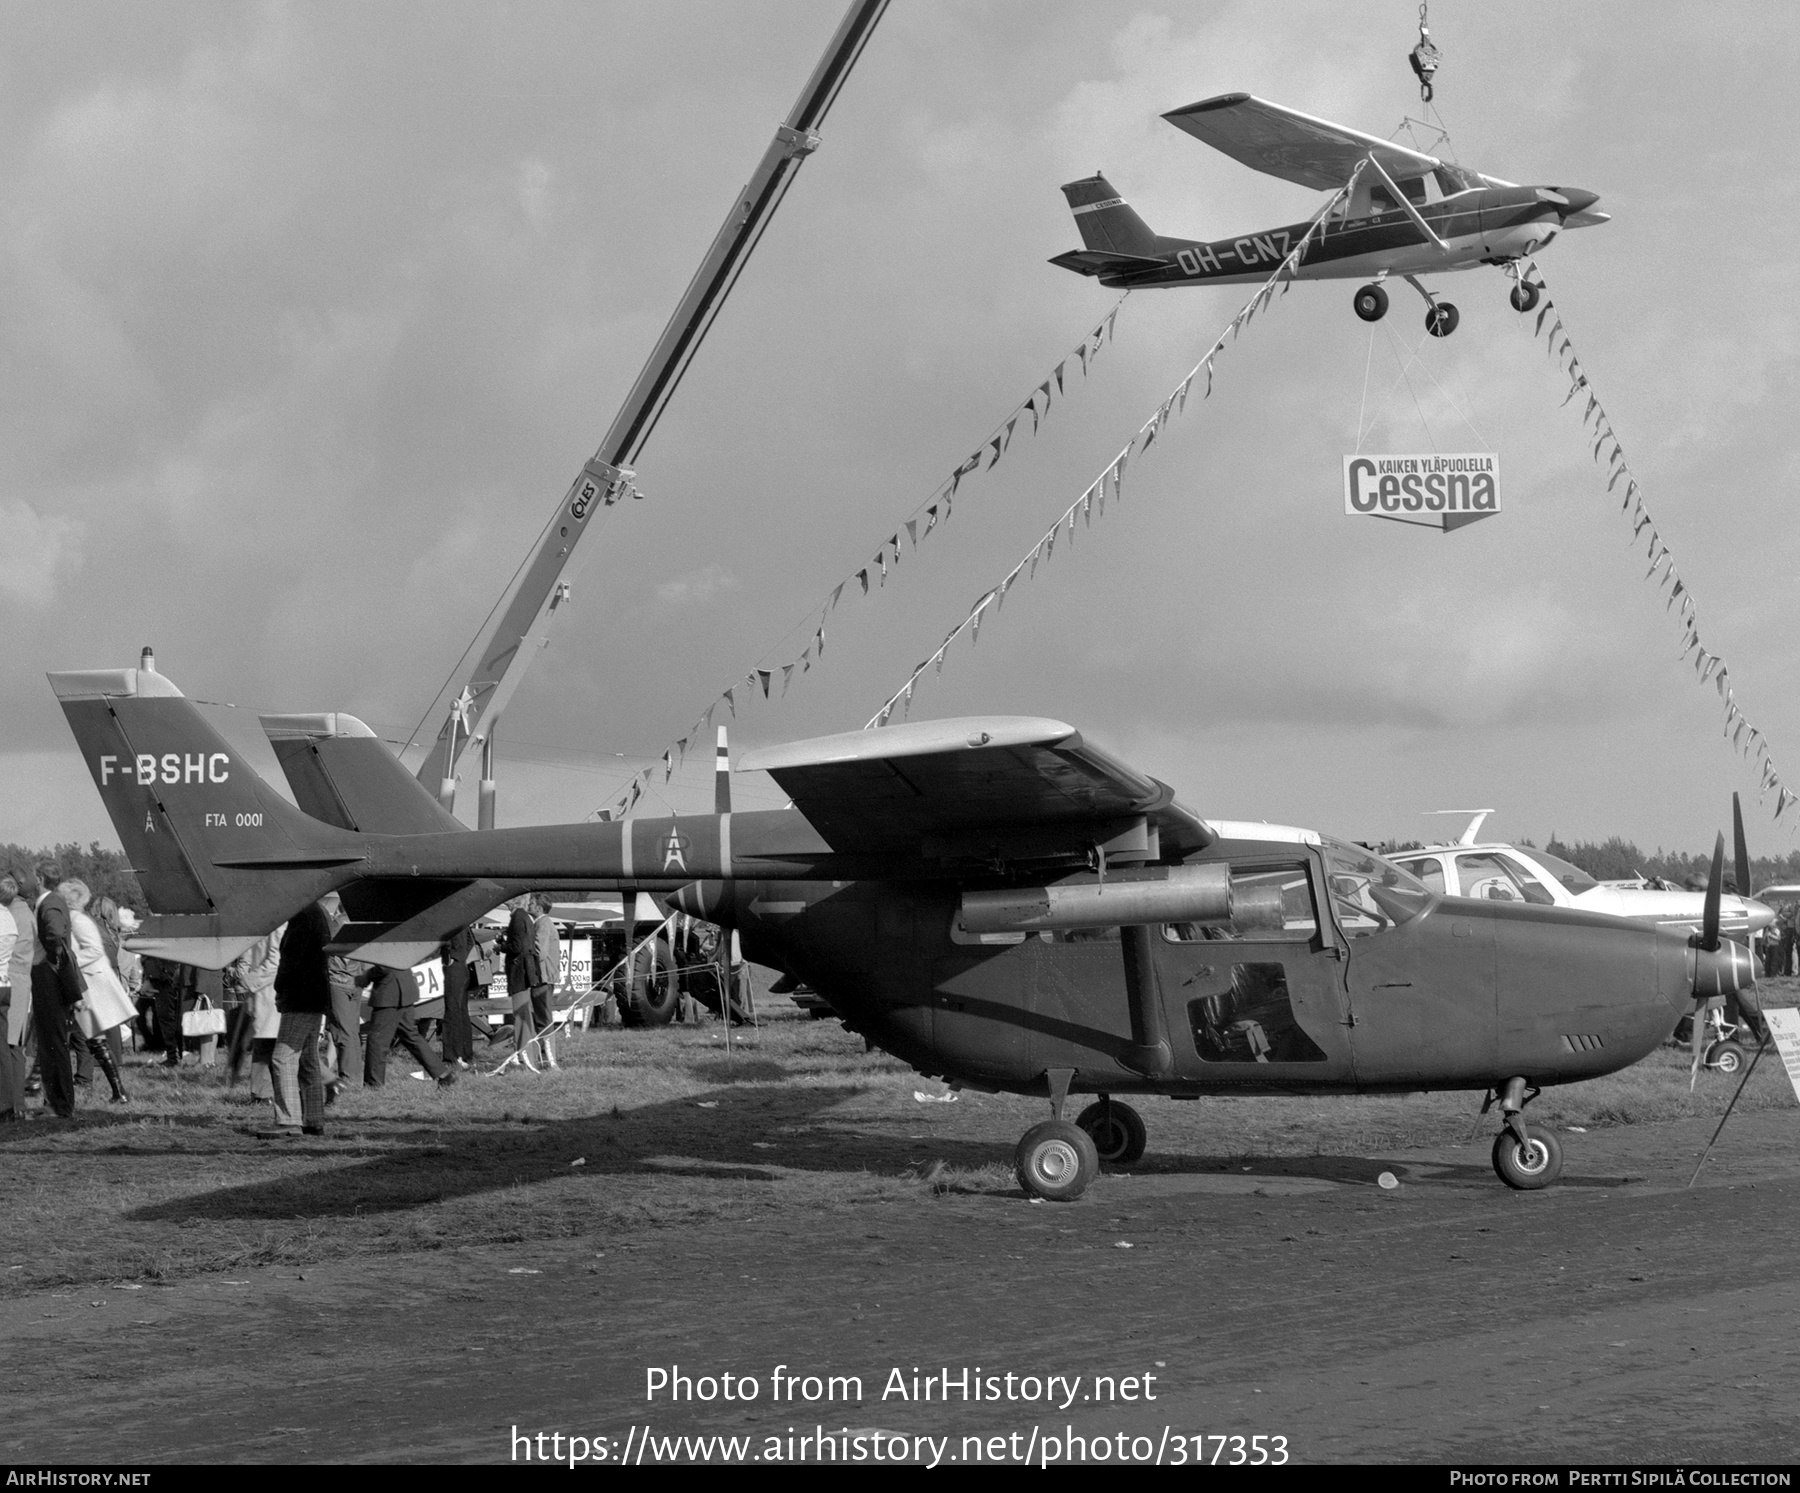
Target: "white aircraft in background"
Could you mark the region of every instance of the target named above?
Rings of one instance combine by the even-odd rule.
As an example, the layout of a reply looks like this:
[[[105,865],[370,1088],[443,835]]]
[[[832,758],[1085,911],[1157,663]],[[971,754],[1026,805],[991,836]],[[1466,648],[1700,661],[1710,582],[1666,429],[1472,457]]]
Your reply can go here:
[[[1669,931],[1699,932],[1705,899],[1702,892],[1661,889],[1645,884],[1604,884],[1572,864],[1537,848],[1476,840],[1482,824],[1493,809],[1434,811],[1473,816],[1457,841],[1386,856],[1441,894],[1579,908],[1649,923]],[[1744,895],[1724,895],[1720,907],[1720,933],[1746,943],[1775,920],[1775,909]],[[1749,886],[1740,820],[1737,834],[1739,887]]]

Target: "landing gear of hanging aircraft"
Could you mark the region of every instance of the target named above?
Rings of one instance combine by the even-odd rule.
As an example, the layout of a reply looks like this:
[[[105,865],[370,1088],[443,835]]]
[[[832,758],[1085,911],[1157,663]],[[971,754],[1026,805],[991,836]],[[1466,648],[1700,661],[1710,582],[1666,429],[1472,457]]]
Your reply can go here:
[[[1425,322],[1427,331],[1435,337],[1447,337],[1455,330],[1460,320],[1457,308],[1451,303],[1439,301],[1428,310]]]
[[[1147,1143],[1147,1127],[1138,1112],[1128,1105],[1103,1096],[1100,1100],[1083,1110],[1074,1122],[1093,1140],[1100,1163],[1111,1166],[1129,1166],[1143,1157]]]
[[[1386,291],[1380,284],[1372,283],[1360,288],[1355,295],[1353,306],[1358,317],[1367,322],[1378,322],[1387,312],[1389,303]]]
[[[1514,309],[1521,313],[1528,313],[1538,305],[1541,294],[1539,286],[1534,282],[1520,281],[1509,294],[1509,300]]]
[[[1099,1170],[1099,1157],[1094,1141],[1086,1130],[1065,1120],[1051,1119],[1032,1128],[1021,1139],[1015,1153],[1015,1173],[1023,1189],[1032,1196],[1050,1201],[1073,1201],[1084,1192]]]

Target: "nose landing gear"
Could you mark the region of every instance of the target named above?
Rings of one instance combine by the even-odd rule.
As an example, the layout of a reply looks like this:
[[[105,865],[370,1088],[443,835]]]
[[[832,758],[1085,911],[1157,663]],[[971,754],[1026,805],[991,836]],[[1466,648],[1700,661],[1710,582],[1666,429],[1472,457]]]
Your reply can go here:
[[[1425,323],[1428,332],[1435,337],[1446,337],[1454,331],[1459,323],[1459,312],[1453,304],[1446,302],[1437,302],[1427,312]]]
[[[1563,1161],[1560,1143],[1554,1133],[1546,1128],[1526,1125],[1522,1118],[1522,1110],[1540,1091],[1520,1076],[1509,1080],[1497,1093],[1490,1091],[1483,1104],[1483,1114],[1498,1100],[1503,1110],[1504,1126],[1494,1143],[1492,1161],[1497,1175],[1507,1186],[1520,1190],[1536,1190],[1548,1187],[1560,1177]]]
[[[1514,309],[1521,313],[1528,313],[1538,305],[1541,295],[1540,287],[1534,282],[1521,279],[1509,294],[1509,300]]]

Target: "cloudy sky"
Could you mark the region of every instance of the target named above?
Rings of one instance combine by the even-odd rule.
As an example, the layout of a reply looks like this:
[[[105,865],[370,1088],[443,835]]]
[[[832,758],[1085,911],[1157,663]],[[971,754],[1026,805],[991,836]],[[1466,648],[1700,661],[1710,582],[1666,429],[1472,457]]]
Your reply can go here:
[[[0,840],[114,839],[43,676],[46,669],[132,665],[143,643],[236,742],[259,743],[253,710],[349,709],[396,739],[411,732],[618,405],[705,246],[841,16],[839,3],[98,4],[0,5]],[[1428,340],[1411,290],[1373,330],[1351,314],[1352,281],[1299,285],[1220,359],[1217,387],[1130,470],[1125,503],[1055,556],[916,696],[914,717],[1006,711],[1065,718],[1215,815],[1291,821],[1357,837],[1423,835],[1429,808],[1494,806],[1496,832],[1701,848],[1755,776],[1723,743],[1719,701],[1675,661],[1680,642],[1543,351],[1491,269],[1442,279],[1463,317],[1452,339]],[[638,467],[647,496],[590,527],[569,618],[522,688],[501,734],[504,823],[584,817],[746,670],[792,659],[814,608],[1087,332],[1114,294],[1044,262],[1079,242],[1057,185],[1100,168],[1159,232],[1219,237],[1304,217],[1319,199],[1219,157],[1157,116],[1209,94],[1243,89],[1383,135],[1416,109],[1413,0],[1278,5],[896,1]],[[1614,220],[1553,244],[1542,267],[1747,713],[1800,787],[1794,425],[1800,216],[1792,158],[1800,101],[1780,80],[1800,46],[1800,11],[1785,5],[1438,3],[1439,106],[1462,162],[1516,181],[1589,187]],[[1233,315],[1239,289],[1134,294],[1096,366],[873,597],[839,608],[823,666],[733,727],[739,746],[857,728],[1108,461]],[[1343,515],[1339,473],[1362,420],[1367,450],[1499,451],[1504,514],[1448,536]],[[710,799],[705,752],[660,795],[685,810]],[[779,803],[771,784],[745,783],[743,805]],[[1794,848],[1764,817],[1754,849]]]

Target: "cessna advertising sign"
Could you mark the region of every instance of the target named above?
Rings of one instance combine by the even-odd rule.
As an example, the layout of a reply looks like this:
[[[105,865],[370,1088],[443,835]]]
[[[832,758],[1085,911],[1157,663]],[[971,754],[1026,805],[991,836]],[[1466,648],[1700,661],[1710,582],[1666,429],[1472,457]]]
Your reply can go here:
[[[1448,532],[1499,512],[1499,461],[1496,453],[1460,453],[1456,454],[1361,454],[1344,456],[1344,512],[1428,527]]]

